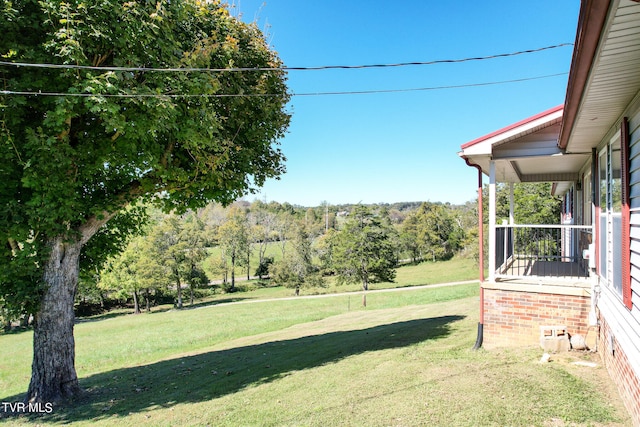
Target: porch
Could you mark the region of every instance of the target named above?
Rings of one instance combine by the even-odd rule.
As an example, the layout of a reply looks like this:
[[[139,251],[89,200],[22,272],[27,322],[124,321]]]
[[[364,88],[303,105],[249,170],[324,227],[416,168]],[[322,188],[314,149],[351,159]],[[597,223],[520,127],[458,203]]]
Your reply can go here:
[[[589,246],[592,241],[591,232],[592,226],[574,225],[521,225],[512,224],[495,226],[495,254],[490,255],[495,261],[495,268],[492,275],[495,281],[503,281],[568,286],[589,287]]]
[[[570,335],[587,335],[591,322],[594,249],[592,231],[590,170],[581,170],[593,153],[562,151],[557,144],[564,109],[559,106],[463,145],[460,155],[469,165],[478,169],[479,212],[482,212],[482,174],[488,175],[488,250],[481,249],[481,255],[488,257],[488,277],[481,271],[479,342],[487,347],[537,344],[540,340],[540,328],[550,325],[563,325]],[[556,183],[551,187],[552,194],[564,194],[561,216],[550,220],[556,223],[538,224],[524,223],[522,215],[516,215],[514,196],[514,183],[533,183],[538,182]],[[498,189],[504,197],[507,190],[508,211],[504,211],[504,198],[498,214]],[[483,227],[479,226],[481,240]],[[520,223],[516,223],[516,216],[520,217]]]
[[[540,341],[540,327],[547,325],[564,325],[572,335],[578,334],[588,336],[588,320],[591,309],[591,278],[589,272],[591,226],[569,225],[532,225],[504,224],[495,227],[493,234],[495,239],[494,251],[489,253],[490,264],[496,263],[489,272],[489,278],[481,283],[482,295],[481,316],[483,320],[485,347],[520,345],[531,345]]]

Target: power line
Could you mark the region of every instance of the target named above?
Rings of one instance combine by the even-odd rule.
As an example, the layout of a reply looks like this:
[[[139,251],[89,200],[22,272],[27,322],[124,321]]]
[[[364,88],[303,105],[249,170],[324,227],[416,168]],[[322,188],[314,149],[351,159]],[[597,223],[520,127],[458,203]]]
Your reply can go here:
[[[480,57],[472,57],[457,59],[436,60],[423,62],[409,62],[385,64],[356,65],[352,66],[346,65],[322,66],[314,67],[283,67],[284,70],[306,71],[315,70],[342,69],[355,69],[378,68],[403,67],[408,66],[417,66],[441,64],[452,63],[461,63],[466,62],[487,60],[520,55],[534,53],[567,46],[573,46],[573,43],[563,43],[556,45],[508,53],[498,54]]]
[[[441,90],[462,88],[477,87],[513,83],[528,81],[567,75],[569,73],[565,72],[564,73],[560,73],[541,76],[530,77],[518,79],[507,80],[466,84],[416,88],[402,89],[374,90],[355,91],[335,92],[300,93],[294,94],[292,96],[310,96],[333,95],[352,95],[369,94],[392,93]]]
[[[273,97],[282,96],[277,94],[104,94],[82,93],[49,92],[35,91],[22,91],[0,90],[0,95],[35,96],[85,97],[126,98],[218,98],[241,97]],[[373,94],[394,93],[441,90],[487,86],[513,83],[536,80],[567,75],[567,72],[516,79],[455,85],[399,89],[388,89],[374,90],[352,91],[318,92],[292,93],[291,96],[306,96],[355,95]]]
[[[56,69],[72,69],[106,71],[139,72],[236,72],[259,71],[312,71],[338,69],[361,69],[418,66],[452,63],[461,63],[475,61],[480,61],[515,56],[534,53],[573,45],[573,43],[563,43],[555,45],[507,53],[496,54],[487,56],[456,59],[437,60],[421,62],[410,62],[379,64],[355,65],[331,65],[307,67],[244,67],[222,68],[166,68],[140,67],[90,66],[67,64],[25,63],[16,62],[0,61],[0,65],[18,67],[26,67]]]

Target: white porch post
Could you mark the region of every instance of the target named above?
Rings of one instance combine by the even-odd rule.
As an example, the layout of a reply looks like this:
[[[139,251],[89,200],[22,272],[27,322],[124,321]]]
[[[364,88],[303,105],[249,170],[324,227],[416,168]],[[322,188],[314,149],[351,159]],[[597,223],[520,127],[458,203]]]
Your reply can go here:
[[[490,160],[489,181],[489,233],[488,240],[489,260],[488,264],[489,268],[489,281],[495,281],[496,263],[496,177],[495,160]]]
[[[509,185],[510,195],[510,200],[509,198],[510,203],[509,218],[509,225],[514,225],[514,183],[510,181]]]

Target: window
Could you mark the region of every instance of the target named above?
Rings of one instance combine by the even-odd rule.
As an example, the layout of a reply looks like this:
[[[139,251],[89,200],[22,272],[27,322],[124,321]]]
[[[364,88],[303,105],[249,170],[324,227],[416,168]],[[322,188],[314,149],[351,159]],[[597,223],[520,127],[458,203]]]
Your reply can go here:
[[[592,224],[592,213],[591,208],[592,202],[592,193],[591,172],[587,172],[582,180],[582,198],[583,206],[582,219],[581,224]]]
[[[603,282],[619,296],[626,306],[630,307],[630,270],[629,204],[628,149],[629,145],[628,124],[625,118],[622,124],[620,134],[611,139],[598,155],[598,184],[600,209],[599,220],[599,274]]]
[[[598,158],[599,201],[600,205],[599,230],[599,251],[600,255],[599,266],[599,274],[606,284],[611,287],[621,296],[622,294],[621,255],[622,247],[620,243],[622,234],[621,197],[621,175],[620,170],[621,160],[620,139],[617,135],[601,151]]]
[[[599,273],[603,280],[607,278],[607,211],[607,167],[608,163],[607,158],[607,147],[600,154],[598,158],[599,206],[600,208],[599,225]]]

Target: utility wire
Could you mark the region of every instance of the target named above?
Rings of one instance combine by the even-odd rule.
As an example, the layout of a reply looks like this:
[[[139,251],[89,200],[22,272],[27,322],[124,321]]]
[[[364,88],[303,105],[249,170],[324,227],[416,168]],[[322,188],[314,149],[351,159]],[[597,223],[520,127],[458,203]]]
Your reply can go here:
[[[567,72],[554,74],[517,79],[488,82],[475,83],[467,84],[417,88],[401,89],[375,90],[354,91],[336,92],[299,93],[291,94],[294,96],[310,96],[333,95],[350,95],[369,94],[392,93],[441,90],[463,88],[488,86],[520,82],[567,75]]]
[[[282,95],[274,94],[104,94],[82,93],[46,92],[0,90],[0,95],[37,96],[83,97],[127,98],[214,98],[237,97],[276,97]],[[317,96],[340,95],[353,95],[408,92],[441,90],[496,85],[543,79],[565,75],[569,74],[565,72],[547,75],[500,81],[486,82],[466,84],[415,88],[399,89],[351,91],[320,92],[292,93],[291,96]]]
[[[66,64],[22,63],[16,62],[0,61],[0,65],[18,67],[29,67],[55,69],[73,69],[107,71],[150,72],[236,72],[259,71],[310,71],[340,69],[356,69],[383,68],[430,65],[450,63],[458,63],[487,60],[514,56],[533,53],[569,46],[573,46],[573,43],[563,43],[561,44],[514,52],[498,54],[480,57],[473,57],[457,59],[436,60],[423,62],[410,62],[379,64],[357,65],[332,65],[309,67],[253,67],[215,68],[164,68],[142,67],[123,67],[107,66],[103,67]]]

